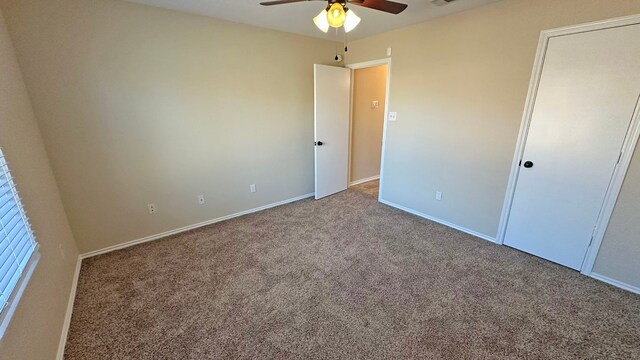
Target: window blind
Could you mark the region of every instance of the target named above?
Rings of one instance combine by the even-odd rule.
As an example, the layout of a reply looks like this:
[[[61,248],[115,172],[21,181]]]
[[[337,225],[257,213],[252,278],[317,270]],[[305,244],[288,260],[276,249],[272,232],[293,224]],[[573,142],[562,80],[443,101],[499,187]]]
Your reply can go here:
[[[20,279],[22,274],[37,246],[35,239],[14,183],[9,171],[2,149],[0,149],[0,293],[0,313],[6,307],[13,292]]]

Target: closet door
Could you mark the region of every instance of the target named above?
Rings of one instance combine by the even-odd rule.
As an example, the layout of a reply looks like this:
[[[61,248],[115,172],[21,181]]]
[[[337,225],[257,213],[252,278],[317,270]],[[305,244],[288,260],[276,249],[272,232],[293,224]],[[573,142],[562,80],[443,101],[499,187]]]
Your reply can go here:
[[[640,94],[640,25],[629,25],[615,28],[554,37],[549,40],[517,182],[515,193],[507,225],[505,244],[574,269],[580,269],[588,248],[615,168]]]

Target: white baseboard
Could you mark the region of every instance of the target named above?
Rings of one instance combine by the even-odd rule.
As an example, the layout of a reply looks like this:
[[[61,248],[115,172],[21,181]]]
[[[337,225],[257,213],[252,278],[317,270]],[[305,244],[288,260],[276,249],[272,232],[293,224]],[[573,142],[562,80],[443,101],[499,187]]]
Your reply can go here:
[[[157,234],[130,241],[101,249],[85,253],[81,255],[82,259],[91,257],[107,253],[140,244],[156,240],[184,232],[230,219],[244,215],[260,211],[279,206],[304,199],[314,196],[314,192],[300,196],[269,204],[259,207],[232,214],[179,228],[167,231]]]
[[[65,347],[67,340],[73,310],[74,302],[76,295],[77,288],[81,266],[82,256],[78,256],[76,267],[73,279],[72,287],[70,293],[67,307],[60,340],[56,359],[63,360]]]
[[[355,181],[351,182],[350,181],[349,187],[372,181],[377,180],[380,178],[380,175],[376,175],[371,177]]]
[[[591,273],[586,276],[588,276],[600,281],[607,283],[611,285],[633,293],[640,295],[640,288],[636,287],[614,279],[592,272]]]
[[[451,223],[414,210],[379,198],[379,202],[407,212],[420,217],[436,222],[455,229],[469,234],[495,243],[501,245],[497,243],[496,238],[491,237],[466,228]],[[640,295],[640,288],[636,287],[614,279],[593,272],[585,275],[595,279],[627,291]]]
[[[492,237],[458,225],[449,222],[420,212],[400,205],[394,203],[383,199],[379,199],[380,202],[390,206],[404,211],[423,218],[436,222],[446,226],[466,233],[471,235],[491,242],[496,243],[496,238]]]

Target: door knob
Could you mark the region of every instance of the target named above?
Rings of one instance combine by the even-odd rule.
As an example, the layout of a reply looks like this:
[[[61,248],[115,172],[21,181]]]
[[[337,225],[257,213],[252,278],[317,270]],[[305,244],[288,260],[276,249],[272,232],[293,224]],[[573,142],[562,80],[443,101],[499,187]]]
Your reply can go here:
[[[319,142],[314,142],[314,145],[321,146],[323,145],[323,142],[321,141],[317,141]]]
[[[534,164],[534,163],[530,161],[525,161],[527,162],[524,162],[523,166],[526,168],[532,168]]]

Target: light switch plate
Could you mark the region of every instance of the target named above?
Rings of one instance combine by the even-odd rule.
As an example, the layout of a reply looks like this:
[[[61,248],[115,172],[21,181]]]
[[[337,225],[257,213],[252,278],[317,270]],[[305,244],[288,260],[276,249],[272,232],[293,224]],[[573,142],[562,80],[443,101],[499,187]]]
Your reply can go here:
[[[388,119],[390,121],[396,121],[397,119],[397,112],[389,112]]]

